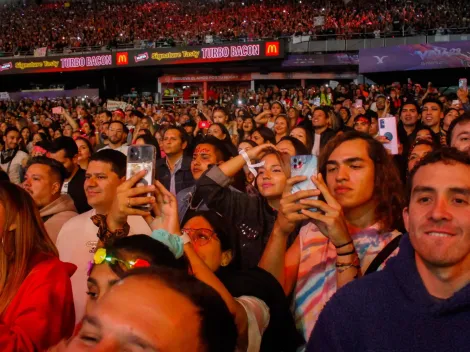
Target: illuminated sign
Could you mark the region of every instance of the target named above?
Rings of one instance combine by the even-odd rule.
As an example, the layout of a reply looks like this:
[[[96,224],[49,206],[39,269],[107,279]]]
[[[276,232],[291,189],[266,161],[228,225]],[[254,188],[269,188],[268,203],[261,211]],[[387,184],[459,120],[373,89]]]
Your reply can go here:
[[[116,55],[116,64],[119,65],[128,65],[128,52],[118,52]]]
[[[148,60],[149,58],[148,53],[146,52],[135,56],[134,55],[134,59],[136,63],[138,62],[142,62]]]
[[[70,68],[93,67],[108,66],[112,66],[112,55],[99,55],[83,57],[79,57],[65,58],[60,59],[61,63],[61,67],[65,69]]]
[[[12,62],[7,62],[9,63],[5,63],[0,66],[0,72],[8,70],[13,68]]]
[[[265,45],[266,50],[265,51],[265,55],[268,56],[279,56],[280,51],[279,42],[266,42]]]
[[[101,54],[91,54],[37,57],[0,59],[0,74],[33,73],[62,72],[98,69],[124,66],[130,67],[192,64],[219,63],[256,60],[279,59],[284,58],[284,41],[271,41],[269,42],[252,42],[218,45],[210,45],[183,47],[161,48],[152,48],[137,50],[129,50],[113,52],[108,52]]]

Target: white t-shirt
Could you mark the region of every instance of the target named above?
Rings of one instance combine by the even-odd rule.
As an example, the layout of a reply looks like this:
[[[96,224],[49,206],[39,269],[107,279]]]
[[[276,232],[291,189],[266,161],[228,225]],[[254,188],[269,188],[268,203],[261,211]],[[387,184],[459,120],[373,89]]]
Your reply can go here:
[[[97,235],[98,229],[90,219],[97,212],[93,209],[71,219],[64,224],[57,237],[56,246],[59,252],[59,256],[61,261],[72,263],[77,266],[77,270],[71,278],[72,288],[75,306],[76,322],[78,323],[84,315],[87,298],[87,273],[89,262],[91,261],[96,250],[98,239]],[[128,221],[130,228],[129,235],[140,234],[150,235],[152,231],[143,218],[139,216],[129,216]]]
[[[311,154],[317,156],[320,154],[321,134],[316,134],[315,132],[314,137],[314,144],[312,149]]]
[[[99,150],[98,151],[98,152],[102,150],[109,149],[115,150],[120,152],[127,156],[128,148],[128,146],[127,145],[123,145],[118,148],[115,149],[111,148],[109,145],[104,147]]]

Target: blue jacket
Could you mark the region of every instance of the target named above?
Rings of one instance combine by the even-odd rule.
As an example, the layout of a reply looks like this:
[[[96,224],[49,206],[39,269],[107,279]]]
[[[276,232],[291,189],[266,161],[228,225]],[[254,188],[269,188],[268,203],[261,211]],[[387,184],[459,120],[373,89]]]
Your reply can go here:
[[[407,235],[401,239],[399,254],[390,260],[384,270],[367,276],[351,283],[341,289],[333,296],[320,315],[307,347],[308,352],[317,351],[326,352],[333,351],[418,352],[430,351],[445,352],[470,351],[470,283],[447,300],[440,300],[431,296],[426,289],[417,270],[415,262],[415,252]]]

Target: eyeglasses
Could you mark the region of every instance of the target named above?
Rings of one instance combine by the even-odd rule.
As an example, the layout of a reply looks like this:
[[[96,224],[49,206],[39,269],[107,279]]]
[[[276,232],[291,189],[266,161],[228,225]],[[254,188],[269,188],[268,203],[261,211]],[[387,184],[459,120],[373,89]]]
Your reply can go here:
[[[213,237],[217,240],[217,234],[213,231],[209,229],[203,228],[198,229],[188,228],[185,228],[181,229],[182,233],[188,235],[191,239],[191,241],[199,246],[199,247],[207,245],[211,240]]]

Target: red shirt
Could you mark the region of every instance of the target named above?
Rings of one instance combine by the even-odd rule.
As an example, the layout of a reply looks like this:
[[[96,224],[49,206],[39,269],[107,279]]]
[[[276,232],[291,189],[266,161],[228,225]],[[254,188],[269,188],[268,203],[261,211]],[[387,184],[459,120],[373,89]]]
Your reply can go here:
[[[20,287],[18,291],[4,313],[0,318],[0,351],[5,352],[32,351],[44,351],[60,342],[63,338],[69,338],[73,333],[75,321],[74,305],[70,279],[76,269],[76,265],[61,262],[57,257],[39,254],[32,259],[32,269]]]

